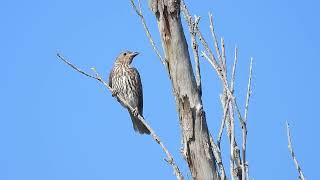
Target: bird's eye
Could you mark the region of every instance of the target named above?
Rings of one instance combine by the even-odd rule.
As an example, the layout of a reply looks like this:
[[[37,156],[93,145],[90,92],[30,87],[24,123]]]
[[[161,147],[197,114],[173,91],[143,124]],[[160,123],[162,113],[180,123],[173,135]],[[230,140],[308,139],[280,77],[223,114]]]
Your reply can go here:
[[[128,54],[126,53],[122,54],[125,56]]]

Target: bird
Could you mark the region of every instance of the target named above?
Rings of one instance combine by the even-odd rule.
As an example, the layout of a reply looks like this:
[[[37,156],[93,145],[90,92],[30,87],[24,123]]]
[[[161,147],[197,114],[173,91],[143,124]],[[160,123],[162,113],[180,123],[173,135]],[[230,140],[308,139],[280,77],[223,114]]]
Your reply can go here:
[[[143,93],[142,84],[141,80],[140,75],[137,69],[131,66],[133,59],[140,53],[129,51],[125,51],[120,53],[117,57],[115,61],[112,69],[109,75],[109,85],[112,89],[112,95],[120,97],[124,99],[124,100],[135,110],[131,112],[131,110],[125,106],[122,102],[118,100],[123,106],[127,108],[131,118],[133,125],[135,131],[141,134],[150,134],[150,131],[148,129],[141,121],[137,116],[139,114],[143,117]]]

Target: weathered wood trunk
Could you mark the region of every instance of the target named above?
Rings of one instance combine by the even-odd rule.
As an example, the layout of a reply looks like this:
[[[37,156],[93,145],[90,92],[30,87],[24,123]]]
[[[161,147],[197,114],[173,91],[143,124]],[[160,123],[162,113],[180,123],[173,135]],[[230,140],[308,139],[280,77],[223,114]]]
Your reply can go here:
[[[200,90],[197,87],[194,76],[187,44],[181,22],[180,13],[180,0],[150,0],[149,4],[156,17],[161,37],[162,44],[165,54],[169,76],[171,80],[176,101],[177,110],[179,114],[180,125],[182,134],[183,146],[182,152],[187,162],[192,174],[193,178],[197,180],[213,180],[220,179],[216,172],[215,161],[211,147],[205,113],[203,109]]]

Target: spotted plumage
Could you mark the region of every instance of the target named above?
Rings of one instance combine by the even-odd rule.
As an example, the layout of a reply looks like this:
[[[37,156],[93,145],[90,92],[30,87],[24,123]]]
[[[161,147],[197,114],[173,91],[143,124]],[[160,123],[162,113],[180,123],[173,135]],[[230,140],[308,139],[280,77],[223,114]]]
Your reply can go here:
[[[142,85],[139,73],[135,68],[131,67],[131,64],[134,57],[139,54],[136,52],[125,51],[118,56],[116,60],[109,76],[109,86],[113,89],[113,93],[116,94],[126,100],[131,107],[135,109],[135,112],[131,113],[129,109],[128,110],[132,120],[133,126],[135,131],[141,134],[150,134],[150,132],[141,121],[137,118],[136,114],[138,113],[143,116],[143,94]]]

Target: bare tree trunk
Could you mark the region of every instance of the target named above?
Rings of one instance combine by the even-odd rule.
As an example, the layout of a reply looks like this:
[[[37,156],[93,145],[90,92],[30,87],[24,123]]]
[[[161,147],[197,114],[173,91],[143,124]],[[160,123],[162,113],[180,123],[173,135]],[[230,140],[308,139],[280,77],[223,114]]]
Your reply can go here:
[[[205,111],[204,113],[201,97],[201,89],[198,89],[196,83],[190,59],[188,48],[180,18],[180,0],[150,0],[150,7],[156,17],[163,47],[165,54],[165,58],[170,79],[171,79],[176,102],[177,110],[179,113],[179,117],[182,134],[183,146],[182,152],[187,162],[192,174],[193,178],[197,180],[203,180],[220,179],[216,172],[215,161],[210,143],[210,140],[206,120]]]

